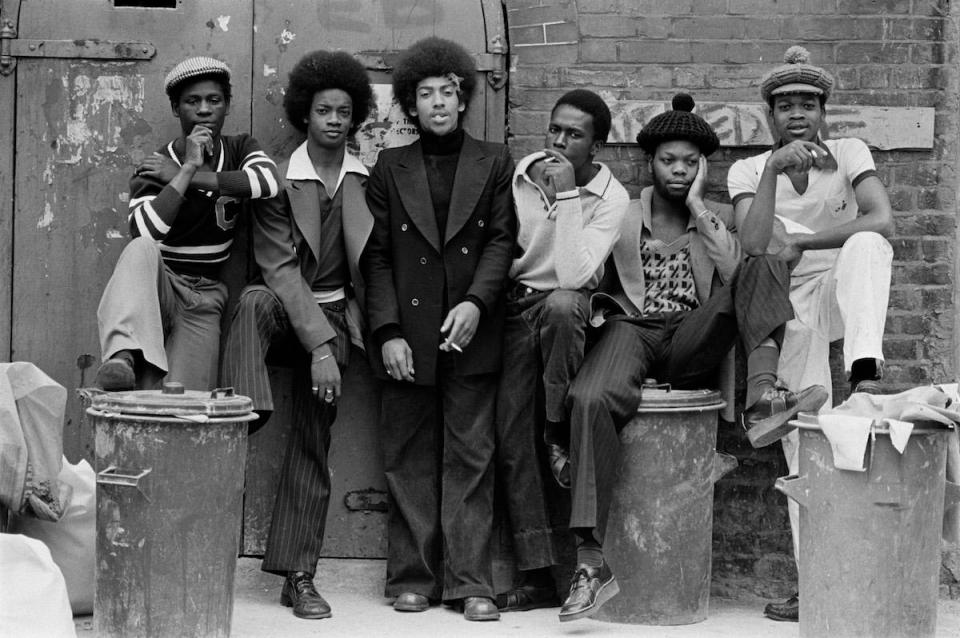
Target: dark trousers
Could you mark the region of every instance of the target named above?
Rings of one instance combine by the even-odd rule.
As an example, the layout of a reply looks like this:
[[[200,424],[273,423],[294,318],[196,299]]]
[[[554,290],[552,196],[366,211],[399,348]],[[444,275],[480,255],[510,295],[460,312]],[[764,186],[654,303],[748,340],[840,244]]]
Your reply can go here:
[[[496,390],[496,375],[455,376],[452,372],[451,358],[457,354],[441,353],[436,386],[422,386],[391,380],[384,384],[381,399],[381,427],[385,474],[390,503],[388,518],[388,553],[385,595],[391,597],[407,592],[420,594],[432,599],[454,600],[472,596],[493,597],[490,541],[493,511],[494,398]]]
[[[330,476],[327,458],[331,440],[331,427],[336,417],[336,407],[317,399],[311,388],[310,355],[301,348],[278,298],[265,286],[250,286],[243,291],[232,321],[223,357],[221,382],[234,387],[236,393],[252,397],[255,409],[271,411],[273,407],[266,359],[295,367],[292,394],[293,420],[279,482],[265,555],[261,568],[267,572],[282,574],[292,571],[314,572],[321,552],[330,495]],[[323,312],[338,336],[329,344],[342,370],[346,366],[351,346],[345,316],[345,301],[322,305]]]
[[[528,570],[557,564],[555,532],[550,522],[546,496],[537,450],[543,443],[543,427],[538,418],[539,406],[549,421],[561,422],[566,420],[566,397],[569,385],[583,361],[589,302],[584,291],[558,290],[508,297],[503,352],[503,370],[499,386],[497,405],[497,443],[496,462],[497,480],[502,484],[511,528],[518,569]]]
[[[701,388],[716,383],[716,371],[740,333],[748,353],[778,327],[794,316],[789,299],[789,273],[784,263],[765,255],[743,261],[734,282],[717,292],[703,305],[689,312],[668,313],[638,318],[613,317],[604,325],[598,342],[590,350],[568,394],[571,430],[570,451],[572,479],[572,508],[570,527],[579,531],[592,529],[596,541],[603,542],[612,490],[620,454],[619,432],[635,415],[644,378],[651,377],[679,388]]]

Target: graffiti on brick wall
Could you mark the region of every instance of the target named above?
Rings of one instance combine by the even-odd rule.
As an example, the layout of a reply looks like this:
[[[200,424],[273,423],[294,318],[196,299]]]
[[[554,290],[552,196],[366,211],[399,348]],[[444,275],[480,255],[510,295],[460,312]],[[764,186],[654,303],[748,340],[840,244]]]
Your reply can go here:
[[[916,149],[929,149],[933,147],[934,135],[934,109],[927,107],[882,107],[847,105],[828,105],[824,138],[855,137],[862,139],[873,148],[881,150]],[[717,130],[722,146],[731,147],[769,146],[774,141],[767,120],[767,106],[757,103],[700,102],[694,110]],[[611,92],[604,92],[604,98],[611,110],[612,124],[609,143],[616,144],[634,143],[637,135],[647,121],[670,108],[669,102],[626,100],[616,99]]]

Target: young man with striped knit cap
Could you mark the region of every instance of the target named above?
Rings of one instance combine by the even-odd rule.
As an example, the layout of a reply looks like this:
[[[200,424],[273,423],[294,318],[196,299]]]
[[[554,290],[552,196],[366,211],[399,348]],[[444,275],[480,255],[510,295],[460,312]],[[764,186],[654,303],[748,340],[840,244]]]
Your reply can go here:
[[[816,383],[830,389],[829,342],[843,337],[844,370],[849,374],[851,392],[878,393],[883,360],[882,343],[889,293],[893,251],[886,238],[893,230],[892,209],[867,144],[855,138],[822,139],[826,103],[835,82],[827,71],[810,63],[807,50],[793,46],[784,54],[786,63],[771,70],[761,81],[761,95],[768,108],[776,145],[764,153],[735,162],[728,173],[728,189],[734,204],[743,248],[750,255],[773,255],[790,267],[790,298],[797,317],[788,323],[781,344],[768,343],[769,358],[779,358],[779,375],[790,388]],[[768,604],[764,614],[776,620],[797,621],[800,612],[797,595],[784,602]],[[781,439],[791,473],[798,471],[798,435],[795,430]],[[789,509],[796,552],[799,506],[790,500]]]
[[[165,376],[189,389],[204,390],[216,385],[221,315],[227,299],[227,287],[219,279],[220,268],[229,256],[237,218],[246,199],[275,197],[280,189],[276,166],[253,138],[245,134],[230,136],[220,134],[231,102],[230,68],[221,61],[206,57],[192,57],[176,65],[166,77],[164,87],[182,134],[140,162],[130,183],[129,222],[132,240],[125,248],[106,287],[97,312],[103,362],[97,374],[96,384],[107,391],[156,387]]]

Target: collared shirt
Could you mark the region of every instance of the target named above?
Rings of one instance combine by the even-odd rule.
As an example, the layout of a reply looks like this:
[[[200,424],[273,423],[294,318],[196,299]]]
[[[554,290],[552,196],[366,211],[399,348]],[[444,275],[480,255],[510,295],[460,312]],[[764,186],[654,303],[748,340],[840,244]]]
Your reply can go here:
[[[310,286],[315,298],[320,303],[327,303],[343,299],[346,295],[346,285],[349,280],[349,270],[343,236],[342,216],[342,192],[341,185],[346,174],[351,172],[367,177],[368,171],[358,159],[348,153],[344,154],[333,197],[329,195],[325,185],[317,173],[304,142],[291,155],[286,174],[287,180],[318,181],[318,206],[321,216],[320,225],[321,229],[319,247],[320,261],[316,277]]]
[[[526,173],[532,163],[546,156],[542,151],[526,157],[519,162],[514,174],[513,191],[519,226],[517,243],[520,252],[511,265],[510,278],[537,290],[596,288],[603,273],[603,265],[620,233],[620,228],[630,196],[605,165],[597,163],[598,171],[591,181],[573,191],[557,193],[554,202],[550,203],[545,193]]]

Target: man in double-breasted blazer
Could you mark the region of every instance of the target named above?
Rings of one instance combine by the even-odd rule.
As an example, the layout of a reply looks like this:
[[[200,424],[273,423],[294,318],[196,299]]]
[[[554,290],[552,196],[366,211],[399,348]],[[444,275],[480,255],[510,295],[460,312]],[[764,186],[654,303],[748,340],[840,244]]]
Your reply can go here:
[[[322,545],[331,486],[327,457],[341,386],[341,370],[348,365],[351,343],[363,348],[362,328],[363,282],[358,269],[359,256],[374,224],[363,195],[368,170],[346,151],[346,140],[367,117],[372,92],[365,69],[348,54],[316,51],[301,59],[291,73],[284,104],[290,123],[308,137],[280,166],[283,187],[279,196],[255,208],[253,236],[254,252],[264,282],[246,287],[236,308],[223,358],[222,382],[251,397],[260,419],[250,431],[260,428],[274,409],[265,357],[297,367],[293,391],[293,425],[282,470],[262,570],[286,576],[280,600],[301,618],[324,618],[331,615],[330,607],[317,591],[312,579]]]
[[[421,139],[406,147],[383,150],[371,174],[365,195],[375,224],[360,264],[367,287],[367,314],[373,339],[370,359],[384,382],[381,402],[381,438],[390,503],[386,595],[394,598],[397,611],[423,611],[438,600],[461,602],[467,620],[496,620],[500,615],[493,601],[489,540],[492,524],[494,428],[494,404],[500,361],[503,310],[502,291],[514,243],[515,223],[510,186],[513,164],[506,146],[474,140],[459,125],[475,85],[476,68],[470,55],[457,44],[432,37],[414,44],[399,60],[393,74],[394,95],[420,129]]]

